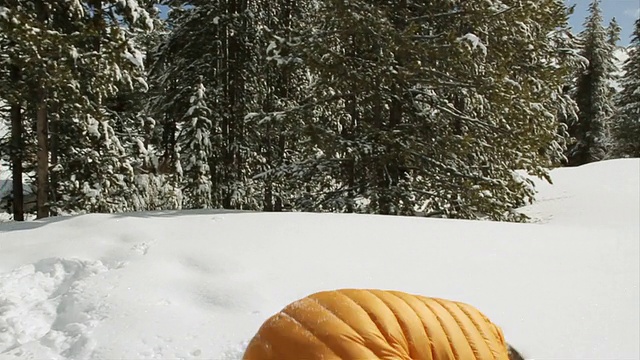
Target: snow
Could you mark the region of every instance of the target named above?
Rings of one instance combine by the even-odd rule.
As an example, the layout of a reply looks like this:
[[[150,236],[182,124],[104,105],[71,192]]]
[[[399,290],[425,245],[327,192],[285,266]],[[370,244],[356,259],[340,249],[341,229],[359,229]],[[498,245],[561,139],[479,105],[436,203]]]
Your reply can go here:
[[[0,160],[0,199],[1,199],[11,194],[12,190],[11,172],[8,164]]]
[[[136,66],[142,69],[144,68],[144,61],[143,56],[141,52],[133,48],[132,52],[127,51],[129,50],[124,51],[124,57]]]
[[[640,159],[626,159],[553,170],[554,185],[539,184],[538,202],[523,209],[536,220],[529,224],[339,214],[259,213],[223,211],[196,211],[74,216],[22,223],[0,223],[0,358],[16,359],[237,359],[264,320],[287,304],[316,291],[347,287],[392,289],[467,302],[477,307],[503,328],[507,340],[530,359],[640,359],[639,273],[640,205]]]
[[[519,90],[523,89],[522,88],[520,84],[518,82],[507,77],[504,78],[505,83],[506,83],[518,89]]]
[[[618,92],[622,90],[619,79],[624,77],[625,73],[623,69],[623,65],[628,58],[629,57],[628,53],[629,49],[622,47],[615,49],[613,54],[614,58],[614,64],[616,68],[614,75],[617,79],[611,81],[611,84]]]
[[[629,57],[629,51],[627,48],[621,47],[614,51],[614,61],[618,66],[620,69],[624,63]]]
[[[553,185],[538,179],[534,179],[537,189],[543,194],[553,194],[549,196],[543,196],[534,204],[522,209],[525,213],[541,222],[561,225],[588,228],[592,227],[619,230],[627,228],[628,231],[639,230],[640,218],[640,199],[638,195],[640,170],[637,159],[630,160],[615,160],[589,164],[576,168],[560,168],[553,171]],[[597,219],[586,221],[591,215]]]
[[[268,46],[266,50],[267,55],[268,54],[272,52],[277,46],[275,42],[276,41],[271,41]]]
[[[5,18],[3,19],[8,19],[9,14],[9,10],[6,7],[0,6],[0,17]]]
[[[456,39],[459,41],[466,40],[467,40],[471,43],[472,47],[475,50],[478,46],[485,56],[487,53],[487,48],[482,41],[478,36],[472,33],[468,33]]]
[[[12,192],[13,183],[11,179],[11,171],[8,164],[0,160],[0,200],[11,194]]]
[[[9,131],[8,126],[2,121],[0,121],[0,138],[1,138],[7,135]],[[0,100],[0,108],[6,105]]]

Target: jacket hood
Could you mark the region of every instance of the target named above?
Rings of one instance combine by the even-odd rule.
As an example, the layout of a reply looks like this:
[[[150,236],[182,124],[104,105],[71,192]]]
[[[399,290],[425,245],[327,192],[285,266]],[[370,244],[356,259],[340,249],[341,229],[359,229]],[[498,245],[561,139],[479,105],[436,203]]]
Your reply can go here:
[[[507,346],[501,330],[479,311],[470,305],[454,301],[409,294],[397,291],[350,289],[344,289],[316,293],[294,302],[266,321],[248,345],[243,360],[362,359],[433,360],[508,360]]]

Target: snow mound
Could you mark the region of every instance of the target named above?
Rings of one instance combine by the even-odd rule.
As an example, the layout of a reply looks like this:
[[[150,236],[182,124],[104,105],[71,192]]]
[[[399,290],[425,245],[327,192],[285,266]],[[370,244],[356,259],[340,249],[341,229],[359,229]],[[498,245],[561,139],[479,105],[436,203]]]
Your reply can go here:
[[[618,159],[589,164],[574,168],[563,168],[555,169],[552,173],[553,185],[541,180],[535,179],[538,194],[536,203],[520,210],[538,222],[584,227],[603,227],[630,231],[639,227],[640,211],[640,183],[638,179],[640,175],[640,161],[636,159]]]
[[[538,202],[521,210],[537,220],[532,224],[336,214],[282,213],[244,213],[225,211],[194,211],[78,216],[20,223],[0,223],[0,359],[238,359],[263,321],[293,301],[317,291],[349,287],[390,289],[460,301],[474,305],[502,328],[508,341],[524,355],[538,359],[639,359],[640,317],[640,159],[626,159],[552,171],[553,185],[539,182]]]

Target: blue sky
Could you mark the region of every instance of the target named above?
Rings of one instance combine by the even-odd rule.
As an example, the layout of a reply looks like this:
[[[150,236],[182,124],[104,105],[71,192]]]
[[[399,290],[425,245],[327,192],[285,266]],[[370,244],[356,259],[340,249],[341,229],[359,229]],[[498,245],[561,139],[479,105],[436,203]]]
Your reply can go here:
[[[615,16],[622,29],[620,45],[628,45],[630,41],[630,37],[633,30],[634,21],[640,14],[640,0],[602,0],[601,5],[605,20],[605,25],[607,25],[611,18]],[[577,5],[576,10],[570,20],[571,25],[575,32],[581,31],[583,22],[588,14],[587,9],[592,0],[566,0],[567,5]]]
[[[601,6],[605,21],[606,26],[611,18],[615,17],[622,29],[620,45],[628,45],[630,41],[630,37],[633,29],[635,19],[639,16],[640,0],[601,0]],[[583,23],[588,14],[587,11],[591,0],[567,0],[567,5],[572,5],[576,4],[576,10],[571,19],[570,22],[575,32],[581,31]]]

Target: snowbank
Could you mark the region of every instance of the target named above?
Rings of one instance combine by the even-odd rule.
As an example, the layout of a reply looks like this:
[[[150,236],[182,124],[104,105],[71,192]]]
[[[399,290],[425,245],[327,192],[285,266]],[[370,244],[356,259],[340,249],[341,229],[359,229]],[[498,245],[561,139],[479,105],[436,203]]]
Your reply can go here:
[[[0,223],[0,357],[27,359],[97,359],[134,358],[237,359],[262,322],[291,301],[320,290],[348,287],[393,289],[467,302],[479,308],[503,328],[508,341],[531,359],[638,359],[640,331],[639,296],[640,254],[640,159],[609,161],[571,169],[554,170],[555,185],[541,185],[539,202],[522,210],[536,218],[538,223],[526,224],[355,215],[212,212],[173,212],[120,215],[90,215],[21,223]]]

